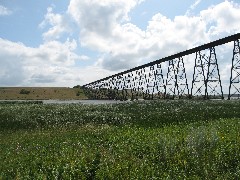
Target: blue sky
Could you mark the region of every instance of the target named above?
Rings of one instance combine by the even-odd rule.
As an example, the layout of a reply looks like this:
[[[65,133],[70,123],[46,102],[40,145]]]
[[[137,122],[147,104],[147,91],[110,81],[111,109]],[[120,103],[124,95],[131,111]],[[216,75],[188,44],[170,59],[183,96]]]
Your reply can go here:
[[[100,0],[67,0],[63,1],[51,0],[34,1],[30,0],[0,0],[0,86],[67,86],[71,87],[77,84],[84,84],[116,73],[187,49],[214,40],[239,32],[240,32],[240,2],[236,0],[232,1],[214,0],[215,1],[199,0],[178,1],[170,0]],[[193,60],[186,60],[190,75]],[[227,82],[227,72],[222,71],[223,76]],[[224,62],[223,65],[230,68],[230,62]],[[225,49],[232,49],[227,45]],[[220,60],[225,58],[221,56]]]

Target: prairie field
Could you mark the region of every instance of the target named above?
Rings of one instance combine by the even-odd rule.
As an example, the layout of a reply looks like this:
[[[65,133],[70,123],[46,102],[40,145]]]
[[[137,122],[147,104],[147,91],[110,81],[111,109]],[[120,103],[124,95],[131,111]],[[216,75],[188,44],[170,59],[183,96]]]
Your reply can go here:
[[[21,103],[0,103],[0,179],[240,179],[240,101],[208,100],[168,100],[160,100],[158,101],[145,101],[114,104],[98,105],[67,104],[61,105]]]
[[[0,100],[38,100],[57,99],[87,99],[82,89],[78,88],[57,87],[0,87]]]

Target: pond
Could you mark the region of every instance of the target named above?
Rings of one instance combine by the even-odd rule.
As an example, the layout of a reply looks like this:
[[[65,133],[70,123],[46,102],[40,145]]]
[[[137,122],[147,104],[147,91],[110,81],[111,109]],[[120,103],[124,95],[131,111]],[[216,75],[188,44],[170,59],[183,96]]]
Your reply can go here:
[[[113,104],[120,103],[129,102],[127,101],[123,101],[107,100],[42,100],[43,104]]]
[[[0,100],[0,103],[5,103],[9,104],[8,103],[12,104],[19,103],[32,103],[37,104],[35,103],[52,104],[84,104],[88,105],[93,104],[99,105],[97,104],[112,104],[121,103],[130,102],[128,101],[123,101],[107,100]]]

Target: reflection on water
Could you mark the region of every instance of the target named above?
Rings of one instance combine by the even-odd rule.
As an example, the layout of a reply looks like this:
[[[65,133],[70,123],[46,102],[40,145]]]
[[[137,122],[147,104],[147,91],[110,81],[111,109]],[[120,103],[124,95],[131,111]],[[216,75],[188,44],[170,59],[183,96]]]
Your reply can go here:
[[[84,104],[88,105],[93,104],[97,105],[100,104],[112,104],[128,102],[130,101],[124,101],[106,100],[0,100],[0,104]]]
[[[124,101],[107,100],[106,100],[43,100],[43,104],[111,104],[120,103],[124,103]]]
[[[130,100],[126,101],[122,101],[108,100],[0,100],[0,104],[6,104],[4,103],[11,104],[19,104],[17,103],[23,104],[29,104],[27,103],[34,104],[81,104],[92,105],[107,104],[111,104],[122,103],[131,102]],[[240,100],[238,97],[231,97],[231,100]],[[224,97],[225,100],[227,100],[227,97]],[[141,99],[137,101],[144,101]],[[216,100],[222,100],[220,99],[215,99]],[[211,100],[215,100],[213,99],[211,99]]]

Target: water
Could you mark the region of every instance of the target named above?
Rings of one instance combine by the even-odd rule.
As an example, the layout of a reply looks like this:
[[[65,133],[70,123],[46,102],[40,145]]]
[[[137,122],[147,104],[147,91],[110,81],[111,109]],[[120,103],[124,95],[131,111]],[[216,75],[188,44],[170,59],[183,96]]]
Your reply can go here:
[[[44,104],[84,104],[89,105],[94,104],[92,105],[96,104],[94,105],[103,104],[112,104],[121,103],[130,102],[128,101],[123,101],[107,100],[0,100],[0,103],[6,102],[7,103],[25,103],[25,102],[29,103],[33,102],[32,103],[42,102]]]
[[[97,104],[95,105],[100,104],[109,104],[124,103],[124,101],[107,100],[106,100],[43,100],[43,104]],[[125,102],[127,102],[126,100]]]
[[[11,103],[20,102],[18,103],[24,102],[22,103],[27,102],[28,103],[34,102],[32,103],[41,102],[44,104],[80,104],[91,105],[108,104],[114,104],[121,103],[132,102],[130,101],[123,101],[107,100],[0,100],[0,104],[2,102],[7,102]],[[238,97],[231,97],[231,100],[239,100]],[[225,99],[226,100],[227,100],[226,96]],[[222,99],[217,99],[220,100]],[[139,101],[141,101],[140,99]]]

